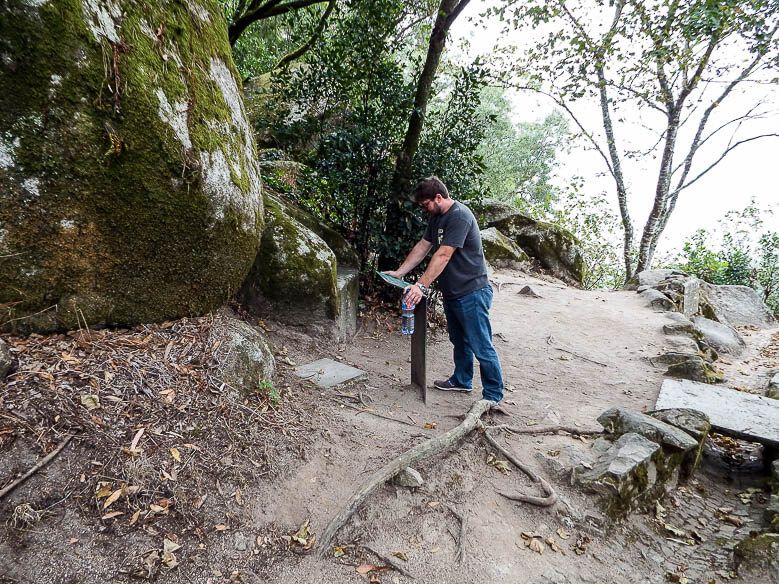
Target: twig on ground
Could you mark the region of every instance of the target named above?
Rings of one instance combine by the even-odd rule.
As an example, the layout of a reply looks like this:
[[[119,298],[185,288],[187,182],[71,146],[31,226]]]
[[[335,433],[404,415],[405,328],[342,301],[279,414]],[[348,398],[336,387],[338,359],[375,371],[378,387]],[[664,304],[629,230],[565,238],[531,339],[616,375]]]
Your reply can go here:
[[[461,424],[438,436],[412,448],[369,476],[367,480],[362,483],[352,495],[345,506],[341,509],[331,521],[322,534],[319,545],[319,556],[324,558],[330,549],[331,543],[336,534],[371,493],[398,474],[401,470],[441,452],[458,442],[477,427],[480,422],[480,417],[493,406],[494,402],[487,400],[481,400],[474,403]]]
[[[73,435],[69,435],[64,439],[57,448],[47,455],[37,463],[26,473],[21,477],[0,490],[0,500],[44,467],[60,454],[72,439]]]
[[[367,545],[361,544],[360,545],[363,549],[367,550],[398,572],[411,579],[415,577],[406,570],[397,562],[389,556],[380,553],[375,550]]]
[[[381,414],[373,410],[368,408],[364,408],[351,404],[343,402],[337,399],[333,398],[333,401],[342,405],[343,406],[348,407],[357,411],[361,413],[368,413],[377,417],[397,422],[405,425],[416,426],[416,424],[411,423],[404,420]]]
[[[604,367],[608,367],[608,365],[604,363],[594,360],[570,350],[564,348],[553,344],[555,340],[551,334],[546,340],[547,344],[560,351],[570,354],[583,360]]]
[[[500,493],[503,496],[509,499],[538,506],[550,506],[556,503],[557,499],[556,493],[548,483],[513,455],[495,440],[489,433],[490,428],[485,426],[479,422],[484,431],[483,435],[489,444],[495,448],[500,454],[506,458],[520,470],[524,473],[535,483],[539,484],[544,494],[543,498],[524,494],[512,495]]]

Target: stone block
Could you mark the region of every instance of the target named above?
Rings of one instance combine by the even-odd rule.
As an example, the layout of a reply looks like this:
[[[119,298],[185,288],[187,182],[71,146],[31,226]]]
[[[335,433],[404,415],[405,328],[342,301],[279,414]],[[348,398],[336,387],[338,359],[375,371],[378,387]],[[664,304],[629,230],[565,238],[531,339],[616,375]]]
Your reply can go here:
[[[711,320],[701,316],[693,317],[692,321],[702,340],[715,349],[720,352],[735,355],[739,355],[743,350],[745,346],[745,342],[734,328],[728,325]]]
[[[688,408],[700,411],[707,415],[711,422],[712,428],[718,432],[738,438],[760,443],[773,448],[779,447],[779,402],[766,397],[685,380],[665,380],[662,385],[655,407],[659,410],[671,408]]]
[[[316,361],[296,368],[295,372],[298,377],[311,381],[321,388],[330,388],[340,384],[359,379],[365,376],[366,372],[343,363],[338,362],[328,358],[324,358]]]
[[[337,291],[339,308],[336,323],[336,335],[338,339],[345,340],[351,338],[356,332],[357,326],[359,291],[359,271],[356,269],[339,267],[337,271]]]
[[[571,482],[601,496],[601,505],[604,511],[612,517],[617,517],[646,502],[645,494],[654,492],[657,484],[658,474],[656,459],[662,456],[660,446],[638,434],[630,433],[621,436],[604,452],[600,455],[591,469],[581,466],[574,469]]]
[[[629,433],[636,433],[664,447],[670,447],[679,451],[686,452],[697,448],[698,444],[694,438],[679,428],[648,415],[625,408],[616,407],[608,410],[601,414],[597,419],[600,424],[609,431],[617,435],[621,435]]]
[[[683,297],[683,308],[682,312],[687,316],[691,316],[697,313],[699,309],[700,295],[700,281],[696,278],[691,278],[685,281],[684,280]]]

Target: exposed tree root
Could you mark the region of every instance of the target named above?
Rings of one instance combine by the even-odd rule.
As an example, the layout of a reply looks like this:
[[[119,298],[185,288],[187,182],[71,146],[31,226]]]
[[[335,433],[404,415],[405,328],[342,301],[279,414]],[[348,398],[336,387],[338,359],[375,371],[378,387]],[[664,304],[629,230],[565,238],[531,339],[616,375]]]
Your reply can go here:
[[[0,500],[44,467],[60,454],[72,439],[73,435],[69,435],[61,442],[57,448],[47,455],[37,463],[26,473],[21,477],[0,490]]]
[[[589,435],[600,434],[604,431],[601,429],[585,429],[569,426],[560,425],[520,428],[507,425],[496,425],[488,427],[491,430],[500,430],[516,434],[542,434],[560,432],[564,432],[576,435]]]
[[[511,500],[522,502],[538,506],[550,506],[556,503],[557,499],[557,495],[550,485],[546,481],[525,465],[501,445],[488,433],[492,429],[480,423],[484,430],[483,434],[488,443],[499,452],[520,470],[526,474],[533,482],[539,484],[544,493],[543,497],[520,494],[512,495],[514,494],[499,493],[503,496]]]
[[[481,400],[474,403],[462,423],[437,437],[422,443],[409,450],[372,474],[352,495],[347,503],[331,521],[321,536],[319,543],[319,554],[322,558],[327,555],[331,548],[332,540],[338,531],[373,491],[394,477],[403,469],[439,453],[454,445],[480,425],[480,417],[493,406],[494,402],[487,400]]]

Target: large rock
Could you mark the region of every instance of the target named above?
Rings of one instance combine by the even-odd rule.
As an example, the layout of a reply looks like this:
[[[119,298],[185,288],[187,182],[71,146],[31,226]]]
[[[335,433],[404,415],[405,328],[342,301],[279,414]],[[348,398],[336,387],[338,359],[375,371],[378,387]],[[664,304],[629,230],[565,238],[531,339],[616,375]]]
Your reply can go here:
[[[263,237],[261,250],[249,275],[240,292],[240,297],[247,306],[288,324],[317,329],[323,333],[346,337],[356,329],[357,275],[355,270],[341,270],[340,277],[336,256],[323,239],[294,218],[295,211],[280,199],[266,195],[265,203],[267,224]]]
[[[513,267],[530,260],[529,256],[510,239],[493,227],[481,230],[481,235],[485,258],[489,263],[497,268],[504,267]]]
[[[6,343],[0,338],[0,383],[4,380],[11,368],[12,364],[12,359],[11,354]]]
[[[581,486],[588,490],[601,495],[601,505],[606,513],[613,517],[619,516],[635,508],[647,504],[649,493],[655,493],[658,482],[658,470],[656,462],[662,456],[660,446],[638,434],[630,433],[621,436],[611,444],[601,438],[597,441],[605,444],[600,455],[591,469],[584,466],[574,468],[572,476],[573,483]]]
[[[661,282],[673,276],[686,277],[685,273],[669,269],[659,269],[655,270],[645,270],[636,274],[635,279],[637,286],[644,286],[655,287]]]
[[[253,135],[246,118],[223,16],[212,0],[186,2],[138,0],[10,0],[0,5],[0,257],[0,303],[9,307],[5,329],[46,331],[98,324],[134,324],[203,313],[220,305],[239,287],[251,267],[259,247],[263,221],[263,203]]]
[[[704,383],[712,384],[721,382],[724,378],[724,373],[706,361],[703,355],[692,355],[676,354],[677,360],[671,364],[665,374],[669,376]]]
[[[575,285],[582,285],[585,273],[585,264],[576,239],[571,233],[556,225],[536,220],[518,213],[510,216],[490,223],[488,227],[494,227],[515,242],[531,256],[537,258],[543,267],[562,280]]]
[[[710,318],[734,327],[748,325],[764,328],[776,325],[776,321],[768,308],[754,289],[745,286],[725,285],[715,285],[703,283],[701,289],[702,296],[708,304],[713,314],[703,314]]]
[[[684,452],[697,448],[698,442],[685,432],[678,428],[648,415],[620,407],[614,407],[602,413],[597,419],[602,426],[612,433],[619,435],[630,433],[637,433],[665,447],[671,447]]]
[[[696,330],[700,335],[698,338],[704,341],[719,352],[735,355],[739,355],[743,350],[745,346],[745,342],[734,328],[728,325],[713,321],[701,316],[692,318]]]
[[[702,457],[706,440],[711,430],[711,424],[707,416],[702,412],[687,408],[672,408],[647,413],[652,417],[677,428],[694,437],[697,441],[698,446],[694,451],[685,454],[680,469],[680,479],[686,481],[691,477],[699,465]]]
[[[676,307],[673,301],[668,298],[665,294],[653,288],[648,288],[639,293],[639,295],[646,303],[646,305],[657,311],[675,311]]]
[[[512,216],[517,213],[517,208],[510,203],[493,199],[486,199],[479,205],[473,207],[473,211],[480,225],[488,225],[492,223]]]
[[[270,387],[275,373],[275,360],[269,344],[260,330],[239,319],[221,315],[216,318],[212,331],[212,337],[220,343],[212,356],[219,367],[225,387],[235,397],[244,397]]]

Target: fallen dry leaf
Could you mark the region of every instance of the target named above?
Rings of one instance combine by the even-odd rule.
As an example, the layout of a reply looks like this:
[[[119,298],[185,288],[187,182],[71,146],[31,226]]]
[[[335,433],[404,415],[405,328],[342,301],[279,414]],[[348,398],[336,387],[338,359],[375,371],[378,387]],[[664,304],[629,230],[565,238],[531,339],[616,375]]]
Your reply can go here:
[[[103,505],[103,509],[106,509],[120,498],[124,489],[121,488],[114,491],[106,500]]]
[[[218,524],[214,526],[214,528],[215,530],[220,532],[222,531],[226,531],[228,528],[228,526],[224,524]]]
[[[564,540],[569,538],[571,536],[570,535],[564,528],[560,527],[561,528],[558,528],[556,532],[559,537]]]
[[[170,453],[173,459],[177,462],[181,462],[181,455],[178,449],[174,447],[173,447],[171,448],[170,449]]]
[[[436,429],[437,425],[437,423],[435,422],[426,422],[423,427],[424,429],[431,430]]]
[[[544,546],[542,542],[539,538],[533,538],[528,541],[526,545],[533,551],[537,552],[539,554],[543,554]]]
[[[120,516],[124,515],[126,513],[119,511],[113,511],[115,512],[110,512],[106,514],[101,517],[102,520],[106,520],[114,518]]]
[[[408,558],[404,552],[400,551],[396,551],[392,553],[392,556],[396,557],[404,561],[408,561]]]

